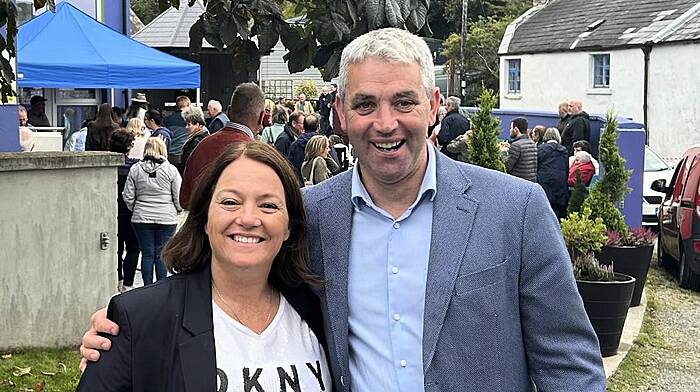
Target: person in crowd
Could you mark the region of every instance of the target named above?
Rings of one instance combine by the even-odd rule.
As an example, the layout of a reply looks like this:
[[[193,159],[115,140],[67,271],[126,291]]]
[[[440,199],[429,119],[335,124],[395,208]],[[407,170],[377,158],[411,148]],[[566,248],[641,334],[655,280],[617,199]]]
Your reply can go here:
[[[131,131],[121,128],[112,133],[110,137],[109,151],[124,154],[124,163],[117,168],[117,224],[117,260],[118,282],[118,291],[123,292],[130,290],[133,286],[134,279],[140,251],[137,238],[132,225],[132,213],[124,201],[122,194],[124,190],[131,167],[139,160],[129,157],[129,151],[134,143],[135,135]]]
[[[431,143],[439,148],[441,147],[437,143],[437,137],[439,133],[441,128],[442,122],[447,114],[447,109],[445,106],[441,106],[438,108],[437,119],[438,124],[434,126],[431,132],[429,139]]]
[[[303,183],[303,177],[301,172],[301,168],[305,158],[305,149],[308,142],[312,137],[318,135],[319,124],[318,117],[312,114],[310,115],[305,115],[303,122],[303,131],[291,145],[288,152],[287,157],[294,168],[301,183]]]
[[[32,152],[35,146],[34,133],[30,128],[22,126],[23,127],[19,127],[19,141],[20,147],[19,152]]]
[[[358,164],[351,170],[304,190],[304,204],[310,228],[309,255],[312,270],[328,283],[316,292],[321,299],[334,387],[341,391],[429,390],[456,391],[605,391],[605,377],[599,347],[576,287],[571,264],[557,221],[540,186],[494,171],[450,160],[427,143],[425,134],[439,107],[439,89],[435,86],[432,53],[423,39],[402,29],[378,29],[357,37],[344,48],[339,67],[337,110],[339,123],[350,139]],[[116,334],[120,329],[100,311],[93,316],[91,329],[83,336],[82,355],[93,360],[100,359],[95,347],[110,348],[111,341],[96,332]],[[397,97],[410,97],[403,111],[396,110]],[[196,331],[212,331],[208,324]]]
[[[530,132],[530,139],[538,146],[544,142],[543,140],[544,132],[545,134],[547,128],[542,125],[535,125]]]
[[[315,185],[331,177],[333,173],[338,171],[339,165],[330,157],[329,153],[331,148],[328,137],[322,135],[316,135],[309,140],[305,147],[305,158],[302,164],[301,169],[302,176],[304,180],[304,185]]]
[[[457,136],[462,135],[470,128],[469,120],[459,112],[460,100],[458,97],[451,96],[446,99],[446,106],[447,114],[441,122],[441,126],[437,138],[438,143],[442,146],[441,151],[443,153],[451,158],[456,159],[456,156],[447,150],[447,145],[454,140]]]
[[[29,127],[32,126],[28,121],[28,116],[26,108],[22,105],[18,105],[18,114],[19,126],[25,127]]]
[[[148,109],[144,117],[144,123],[147,128],[151,133],[151,137],[156,137],[161,138],[164,142],[168,151],[172,140],[173,135],[171,131],[167,128],[163,126],[163,118],[161,112],[157,110],[153,109]]]
[[[272,100],[268,99],[265,99],[264,110],[262,122],[263,129],[271,126],[272,124],[272,119],[271,121],[272,114],[273,109],[274,111],[275,104]]]
[[[31,97],[30,102],[30,109],[27,114],[27,119],[28,123],[35,127],[50,127],[51,125],[47,116],[45,113],[45,103],[47,99],[41,96],[36,95]]]
[[[118,324],[122,332],[112,339],[110,351],[102,353],[100,362],[87,366],[76,391],[184,391],[193,388],[198,391],[293,390],[300,391],[331,390],[332,386],[319,301],[309,288],[320,287],[321,281],[308,267],[306,251],[308,232],[301,194],[290,165],[271,146],[258,142],[230,144],[212,164],[212,170],[203,175],[199,186],[192,195],[192,209],[183,226],[163,250],[163,259],[174,275],[160,284],[113,297],[109,305],[108,316]]]
[[[113,115],[110,103],[104,103],[99,106],[95,121],[89,122],[85,142],[85,151],[108,151],[109,147],[110,135],[120,127],[113,120]]]
[[[567,127],[571,117],[569,113],[569,105],[568,101],[563,101],[558,106],[558,113],[560,119],[556,127],[562,136]]]
[[[127,121],[133,118],[139,118],[144,121],[145,114],[148,108],[148,102],[144,93],[137,93],[136,96],[131,98],[131,104],[127,110],[126,117]]]
[[[587,151],[577,151],[574,156],[574,163],[569,169],[567,182],[569,186],[574,186],[576,182],[576,172],[580,173],[581,180],[584,185],[588,187],[595,173],[595,168],[592,162],[592,157]]]
[[[301,93],[299,94],[298,95],[298,100],[294,107],[294,111],[299,111],[303,112],[307,115],[313,114],[314,112],[313,106],[310,102],[306,101],[306,97],[305,94]]]
[[[129,153],[130,158],[143,159],[143,154],[145,146],[147,139],[151,136],[150,130],[147,129],[142,119],[135,117],[128,120],[127,123],[126,129],[133,133],[135,136],[134,144]]]
[[[457,136],[453,141],[448,144],[446,148],[447,152],[453,155],[455,160],[462,162],[469,163],[469,140],[473,131],[469,130],[465,134]]]
[[[180,196],[180,202],[184,209],[188,209],[191,193],[199,177],[204,170],[229,144],[239,141],[253,141],[260,129],[264,108],[264,95],[259,86],[254,83],[242,83],[236,87],[232,95],[229,106],[227,119],[231,119],[226,125],[217,132],[203,139],[189,157],[185,166]]]
[[[568,173],[567,150],[560,143],[560,138],[559,131],[555,128],[548,128],[544,133],[542,138],[543,142],[537,148],[537,181],[544,190],[551,207],[558,219],[566,218],[569,193],[567,182]]]
[[[518,117],[513,120],[511,124],[510,133],[512,140],[510,144],[505,162],[506,173],[533,182],[537,182],[537,146],[527,135],[528,120],[522,117]]]
[[[268,144],[274,145],[279,135],[283,133],[286,124],[288,119],[286,108],[280,105],[276,105],[273,109],[271,119],[272,125],[269,126],[263,129],[261,133],[261,140]]]
[[[283,156],[288,157],[290,147],[301,133],[303,133],[304,116],[304,112],[293,112],[289,117],[288,122],[285,126],[283,132],[279,134],[275,142],[275,147]]]
[[[125,127],[126,126],[126,122],[123,117],[124,117],[125,111],[124,109],[118,106],[113,106],[112,109],[113,117],[113,121],[121,127]]]
[[[286,107],[287,103],[287,100],[285,96],[280,96],[278,99],[277,104],[282,106]]]
[[[330,86],[324,85],[321,90],[321,93],[318,99],[318,110],[320,125],[320,131],[322,135],[329,136],[332,134],[332,129],[330,123],[331,123],[330,118],[331,106],[333,103],[332,99],[335,97],[331,93]]]
[[[167,161],[167,148],[164,141],[159,137],[153,136],[148,139],[145,147],[143,160],[133,165],[129,172],[122,195],[125,205],[132,213],[131,221],[142,253],[141,270],[144,285],[152,284],[154,267],[157,280],[165,279],[167,272],[160,256],[163,246],[175,232],[177,221],[177,215],[182,209],[179,202],[179,194],[181,183],[181,176],[175,167]]]
[[[182,114],[186,124],[186,128],[189,132],[189,136],[182,149],[182,154],[179,169],[182,174],[187,162],[191,154],[200,142],[209,135],[207,127],[206,129],[204,115],[201,109],[195,106],[191,106],[184,110]]]
[[[186,96],[178,96],[176,99],[176,105],[177,109],[167,116],[163,121],[163,126],[171,131],[172,139],[168,148],[168,161],[177,167],[180,167],[180,163],[183,145],[184,145],[190,135],[187,128],[182,114],[184,110],[190,107],[191,103],[190,99]]]
[[[207,107],[207,111],[210,117],[210,121],[207,128],[211,134],[212,134],[225,127],[229,120],[227,114],[222,111],[222,105],[219,101],[215,100],[210,100]]]
[[[83,121],[80,129],[72,133],[68,138],[64,146],[64,151],[73,151],[71,152],[80,151],[85,151],[85,146],[87,135],[88,126],[91,121],[87,119]]]
[[[573,143],[580,140],[590,141],[590,135],[591,131],[589,115],[583,109],[583,103],[579,100],[570,100],[568,108],[571,117],[569,122],[561,136],[562,140],[561,144],[567,148],[570,156],[573,155]]]
[[[579,151],[583,151],[587,152],[591,154],[591,150],[590,143],[584,140],[580,140],[573,143],[574,154]],[[594,165],[595,170],[595,174],[599,174],[599,168],[600,166],[598,161],[591,155],[591,163]],[[574,164],[575,156],[570,156],[568,162],[569,168]]]

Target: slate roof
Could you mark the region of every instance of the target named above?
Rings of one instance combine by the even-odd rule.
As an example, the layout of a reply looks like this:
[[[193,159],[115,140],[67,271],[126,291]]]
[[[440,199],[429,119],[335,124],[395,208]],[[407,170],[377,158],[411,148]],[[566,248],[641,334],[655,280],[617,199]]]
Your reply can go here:
[[[579,50],[599,50],[630,46],[638,46],[650,42],[657,43],[700,39],[700,0],[595,0],[583,1],[561,0],[550,0],[547,4],[534,7],[512,23],[508,28],[501,43],[499,54],[514,54]]]
[[[204,12],[205,8],[201,0],[197,0],[190,8],[187,0],[180,0],[180,5],[179,9],[172,7],[163,12],[137,33],[132,36],[132,38],[151,47],[160,48],[189,48],[189,32],[190,28]],[[212,48],[214,47],[205,40],[203,40],[202,48]]]

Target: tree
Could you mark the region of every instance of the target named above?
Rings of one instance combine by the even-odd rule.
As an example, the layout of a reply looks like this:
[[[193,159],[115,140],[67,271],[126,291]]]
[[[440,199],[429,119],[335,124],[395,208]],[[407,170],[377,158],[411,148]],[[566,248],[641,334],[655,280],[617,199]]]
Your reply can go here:
[[[130,2],[131,8],[141,21],[145,24],[149,23],[159,15],[161,11],[159,5],[159,0],[131,0]]]
[[[567,215],[576,212],[576,213],[580,212],[584,201],[587,195],[588,191],[586,187],[583,183],[581,177],[581,173],[577,170],[575,174],[575,178],[576,180],[570,197],[567,211]]]
[[[477,112],[470,117],[472,133],[468,143],[469,159],[470,163],[483,167],[505,172],[505,166],[499,155],[498,138],[500,131],[500,120],[491,114],[492,110],[496,105],[497,99],[493,91],[485,88],[484,87],[479,98],[479,108]]]

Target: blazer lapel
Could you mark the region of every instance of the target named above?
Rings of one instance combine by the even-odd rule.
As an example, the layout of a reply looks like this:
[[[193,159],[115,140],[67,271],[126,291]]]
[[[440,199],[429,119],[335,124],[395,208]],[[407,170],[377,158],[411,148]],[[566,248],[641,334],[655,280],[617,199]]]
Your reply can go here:
[[[458,271],[464,255],[472,228],[476,211],[478,206],[478,201],[470,198],[465,194],[470,185],[470,181],[463,173],[456,164],[438,152],[437,157],[437,191],[434,199],[430,257],[429,261],[426,287],[423,340],[423,356],[424,372],[428,369],[433,357],[439,334],[442,327],[453,292]],[[448,244],[444,239],[456,239]]]
[[[178,345],[180,364],[186,391],[190,392],[203,391],[216,391],[216,358],[213,331],[212,299],[211,294],[211,276],[210,267],[208,266],[197,274],[195,279],[188,280],[185,295],[185,303],[182,318],[182,332],[179,336]]]

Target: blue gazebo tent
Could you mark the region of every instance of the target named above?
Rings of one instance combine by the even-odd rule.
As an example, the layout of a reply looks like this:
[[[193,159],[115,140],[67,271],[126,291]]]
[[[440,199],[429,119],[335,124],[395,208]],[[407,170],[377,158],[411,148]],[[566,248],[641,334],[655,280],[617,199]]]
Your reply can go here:
[[[17,60],[18,86],[23,87],[60,88],[110,88],[119,89],[140,88],[145,89],[200,88],[200,68],[198,64],[181,59],[144,45],[100,23],[67,2],[62,2],[57,5],[56,13],[48,11],[20,26],[17,38]]]

